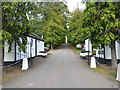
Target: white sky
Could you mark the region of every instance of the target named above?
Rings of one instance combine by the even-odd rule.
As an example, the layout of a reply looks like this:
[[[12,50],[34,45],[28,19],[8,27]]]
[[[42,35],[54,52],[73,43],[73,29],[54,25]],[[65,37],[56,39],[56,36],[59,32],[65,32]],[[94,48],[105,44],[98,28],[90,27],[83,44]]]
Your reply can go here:
[[[84,10],[85,8],[85,4],[81,3],[82,0],[65,0],[67,1],[67,5],[70,12],[74,11],[77,7],[77,2],[80,10]]]

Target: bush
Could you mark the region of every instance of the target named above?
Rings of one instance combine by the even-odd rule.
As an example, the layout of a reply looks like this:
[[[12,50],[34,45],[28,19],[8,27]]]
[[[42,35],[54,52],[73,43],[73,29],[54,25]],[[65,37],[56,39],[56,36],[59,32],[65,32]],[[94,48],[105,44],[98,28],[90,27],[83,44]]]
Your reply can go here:
[[[45,44],[47,45],[45,46],[50,48],[50,44]]]
[[[81,49],[81,53],[89,52],[90,51],[82,50]]]
[[[82,48],[81,48],[77,48],[75,49],[82,50]]]
[[[46,53],[46,51],[38,51],[41,53]]]

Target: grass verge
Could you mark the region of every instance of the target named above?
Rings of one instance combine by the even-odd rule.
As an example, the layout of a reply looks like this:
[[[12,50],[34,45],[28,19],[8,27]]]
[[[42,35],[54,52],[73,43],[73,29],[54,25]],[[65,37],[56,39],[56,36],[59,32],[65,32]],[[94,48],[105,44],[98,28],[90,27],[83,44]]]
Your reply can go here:
[[[117,72],[114,70],[109,67],[111,66],[107,66],[107,68],[103,67],[97,66],[97,68],[91,69],[101,73],[109,76],[115,79],[117,75]],[[80,49],[73,47],[75,46],[70,46],[71,49],[76,53],[80,53],[82,51]]]
[[[102,68],[98,67],[98,68],[91,69],[94,70],[103,74],[104,74],[114,77],[112,78],[116,78],[117,72],[116,71],[109,68]]]
[[[75,46],[70,46],[71,49],[76,53],[80,53],[81,51],[82,50],[74,47]]]

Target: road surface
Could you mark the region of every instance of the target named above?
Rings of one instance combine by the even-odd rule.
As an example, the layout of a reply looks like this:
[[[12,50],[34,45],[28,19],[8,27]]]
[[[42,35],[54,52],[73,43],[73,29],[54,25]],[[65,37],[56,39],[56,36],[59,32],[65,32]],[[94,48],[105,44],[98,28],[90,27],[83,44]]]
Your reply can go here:
[[[49,57],[42,59],[44,60],[37,60],[36,64],[35,62],[33,66],[33,67],[20,76],[9,82],[3,85],[3,88],[116,88],[118,87],[118,83],[111,80],[106,76],[94,71],[94,70],[89,69],[89,68],[86,63],[85,63],[80,59],[79,55],[77,55],[70,49],[68,45],[64,44],[60,49],[56,50],[53,54],[48,56]]]

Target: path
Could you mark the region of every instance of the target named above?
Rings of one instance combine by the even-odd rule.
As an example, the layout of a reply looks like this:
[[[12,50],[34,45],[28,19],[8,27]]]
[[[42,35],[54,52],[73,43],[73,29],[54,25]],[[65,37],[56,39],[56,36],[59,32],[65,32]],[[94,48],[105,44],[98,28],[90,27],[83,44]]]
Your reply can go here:
[[[50,55],[42,60],[38,60],[36,64],[34,64],[32,68],[31,68],[27,71],[21,76],[20,76],[13,80],[5,84],[4,87],[9,88],[117,88],[118,86],[117,82],[115,82],[111,80],[106,76],[103,75],[99,73],[89,69],[87,65],[82,61],[78,55],[74,54],[74,52],[67,46],[69,45],[64,44],[60,49],[56,50],[56,52],[51,55]]]

